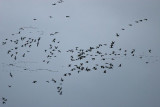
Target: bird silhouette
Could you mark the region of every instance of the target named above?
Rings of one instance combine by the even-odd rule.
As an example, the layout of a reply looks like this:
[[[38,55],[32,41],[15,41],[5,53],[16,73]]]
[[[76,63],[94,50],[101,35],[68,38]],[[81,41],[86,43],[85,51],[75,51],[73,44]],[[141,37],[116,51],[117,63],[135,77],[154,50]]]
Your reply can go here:
[[[62,77],[61,79],[62,83],[64,80]]]
[[[146,21],[149,19],[144,19]]]
[[[24,53],[22,57],[25,57],[25,53]]]
[[[10,73],[10,77],[13,78],[13,76],[11,72]]]
[[[52,81],[55,83],[56,83],[56,79],[55,81],[52,77]]]
[[[147,64],[150,62],[145,62]]]
[[[59,94],[62,95],[62,91],[61,90]]]
[[[5,100],[4,102],[3,100],[2,104],[6,104]]]
[[[116,36],[119,37],[119,35],[120,34],[116,33]]]
[[[31,83],[36,83],[38,81],[34,81]]]
[[[67,73],[65,73],[64,76],[67,76]]]
[[[15,55],[14,59],[16,60],[17,58]]]
[[[122,65],[120,63],[118,67],[121,67]]]
[[[7,99],[3,97],[2,98],[2,104],[6,104]]]
[[[135,23],[138,23],[138,21],[135,21]]]
[[[51,4],[54,5],[56,5],[56,3]]]
[[[11,51],[12,50],[8,50],[8,55]]]

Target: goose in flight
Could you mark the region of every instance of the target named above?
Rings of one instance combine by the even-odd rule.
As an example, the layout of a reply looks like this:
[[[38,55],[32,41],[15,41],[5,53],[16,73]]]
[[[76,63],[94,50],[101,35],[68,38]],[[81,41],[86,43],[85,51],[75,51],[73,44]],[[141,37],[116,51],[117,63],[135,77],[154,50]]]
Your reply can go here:
[[[150,62],[145,62],[147,64]]]
[[[7,99],[3,97],[2,96],[2,101],[3,99],[2,104],[6,104]]]
[[[56,79],[55,81],[52,77],[52,81],[55,83],[56,83]]]
[[[11,51],[12,50],[8,50],[8,55]]]
[[[71,64],[69,64],[68,67],[71,67]]]
[[[64,80],[62,77],[61,79],[62,83]]]
[[[56,5],[56,3],[51,4],[54,5]]]
[[[138,21],[135,21],[135,23],[138,23]]]
[[[62,95],[62,91],[61,90],[59,94]]]
[[[16,60],[17,58],[15,55],[14,59]]]
[[[5,100],[4,102],[3,100],[2,104],[6,104]]]
[[[65,2],[63,0],[59,0],[58,3],[60,3]]]
[[[119,37],[119,35],[120,34],[116,33],[116,36]]]
[[[67,76],[67,73],[65,73],[64,76]]]
[[[25,57],[25,53],[24,53],[22,57]]]
[[[122,65],[120,63],[118,67],[121,67]]]
[[[38,81],[34,81],[31,83],[36,83]]]
[[[10,71],[10,77],[13,77],[12,73]]]

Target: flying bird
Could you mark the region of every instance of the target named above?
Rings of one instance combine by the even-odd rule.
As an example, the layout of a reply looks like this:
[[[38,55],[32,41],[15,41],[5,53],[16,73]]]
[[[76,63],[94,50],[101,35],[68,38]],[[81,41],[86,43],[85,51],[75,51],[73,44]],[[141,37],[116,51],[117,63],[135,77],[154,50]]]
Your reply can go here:
[[[10,73],[10,77],[14,78],[13,77],[13,76],[11,72]]]
[[[62,77],[61,79],[62,83],[64,80]]]
[[[31,83],[36,83],[38,81],[34,81]]]
[[[118,67],[121,67],[122,65],[120,63]]]
[[[146,21],[149,19],[144,19]]]
[[[116,33],[116,36],[119,37],[119,35],[120,34]]]
[[[135,23],[138,23],[138,21],[135,21]]]
[[[56,83],[56,79],[55,81],[52,77],[52,81],[55,83]]]

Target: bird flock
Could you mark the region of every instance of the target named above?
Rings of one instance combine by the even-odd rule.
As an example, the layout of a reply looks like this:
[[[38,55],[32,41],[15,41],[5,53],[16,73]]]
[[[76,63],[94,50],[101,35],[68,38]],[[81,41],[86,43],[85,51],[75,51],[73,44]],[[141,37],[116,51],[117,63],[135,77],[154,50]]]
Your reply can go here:
[[[42,50],[42,52],[37,54],[44,54],[44,56],[41,60],[42,63],[47,64],[53,64],[52,61],[61,53],[69,55],[69,59],[70,61],[66,67],[68,68],[68,71],[65,71],[62,76],[58,79],[52,78],[48,80],[44,81],[47,83],[51,83],[57,84],[56,88],[59,95],[63,95],[63,83],[67,77],[71,77],[73,72],[78,74],[82,72],[92,72],[96,71],[101,72],[105,74],[111,70],[115,68],[119,68],[123,66],[123,64],[121,63],[115,63],[118,58],[130,56],[135,57],[139,57],[137,58],[142,59],[146,57],[147,56],[141,55],[137,55],[136,53],[136,49],[133,49],[129,50],[121,48],[117,49],[114,48],[116,44],[116,40],[113,40],[109,43],[101,43],[94,46],[91,46],[85,49],[83,49],[77,46],[73,49],[62,50],[58,47],[62,44],[61,43],[57,36],[60,32],[56,31],[52,32],[54,33],[50,33],[49,32],[48,37],[50,37],[50,41],[48,41],[46,48]],[[43,46],[44,31],[42,31],[38,30],[38,28],[30,26],[31,27],[20,27],[17,33],[12,33],[10,38],[7,38],[2,41],[2,46],[4,46],[9,45],[10,47],[6,53],[8,56],[16,62],[17,60],[20,61],[21,59],[31,55],[30,53],[36,48],[41,49],[42,44]],[[26,67],[22,67],[12,63],[6,65],[11,66],[13,66],[19,68],[23,68],[23,70],[36,71],[42,70],[51,71],[53,70],[48,69],[39,69],[33,70],[31,69]],[[145,17],[144,19],[140,19],[135,21],[134,24],[138,24],[149,20]],[[52,3],[51,5],[55,6],[64,2],[63,0],[59,0],[59,1]],[[2,104],[6,104],[7,100],[7,98],[3,97],[1,99]],[[117,31],[114,36],[117,38],[121,37],[121,36]],[[152,51],[153,50],[149,49],[146,53],[151,55]],[[9,74],[10,78],[13,78],[14,76],[11,71]],[[38,80],[34,80],[30,83],[35,84],[39,81]],[[133,24],[128,24],[128,28],[129,27],[133,26]],[[8,85],[7,88],[12,88],[12,85]],[[70,18],[69,14],[64,18]],[[123,32],[126,28],[120,28]],[[39,19],[35,18],[32,20],[36,21]],[[146,61],[144,62],[147,64],[150,62]],[[49,18],[53,18],[53,16],[49,16]],[[35,36],[30,36],[30,35],[34,35]]]

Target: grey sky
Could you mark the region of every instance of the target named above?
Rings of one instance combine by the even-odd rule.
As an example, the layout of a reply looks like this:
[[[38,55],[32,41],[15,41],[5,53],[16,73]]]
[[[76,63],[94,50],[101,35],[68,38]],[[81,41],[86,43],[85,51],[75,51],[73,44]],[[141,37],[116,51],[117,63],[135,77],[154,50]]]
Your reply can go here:
[[[4,46],[0,45],[0,97],[4,97],[8,99],[5,105],[0,104],[0,107],[45,107],[43,106],[50,107],[160,107],[160,91],[159,78],[160,74],[159,70],[160,60],[160,48],[158,47],[160,44],[160,1],[158,0],[80,0],[67,0],[54,6],[52,4],[58,1],[46,0],[0,0],[0,31],[1,43],[7,38],[16,40],[14,39],[20,38],[16,35],[10,35],[19,32],[19,28],[24,27],[35,27],[35,29],[27,28],[20,34],[22,36],[38,38],[40,35],[42,40],[39,47],[34,47],[30,49],[31,53],[27,54],[25,58],[19,58],[15,61],[7,55],[7,50],[13,47],[13,44],[8,44]],[[57,92],[57,84],[48,83],[44,82],[53,78],[58,79],[65,73],[69,71],[68,66],[69,63],[75,64],[70,61],[70,53],[65,53],[69,49],[73,49],[77,46],[83,49],[87,49],[91,46],[96,46],[101,43],[106,43],[110,45],[111,41],[115,41],[115,46],[113,50],[118,51],[119,48],[130,51],[136,48],[136,56],[134,57],[130,56],[117,58],[114,62],[116,67],[120,62],[122,64],[122,68],[115,67],[113,70],[108,70],[105,75],[100,69],[92,72],[83,72],[79,74],[77,72],[73,72],[71,77],[65,78],[63,85],[63,94],[61,97]],[[62,52],[56,55],[58,56],[52,60],[50,64],[46,64],[42,62],[45,57],[44,49],[48,48],[48,45],[53,38],[49,33],[60,32],[55,36],[57,41],[61,41],[59,47]],[[89,67],[97,63],[101,64],[100,59],[89,63]],[[143,19],[146,18],[149,20],[136,24],[135,21],[138,20]],[[111,52],[112,50],[108,48],[102,48],[102,52]],[[23,67],[29,68],[37,71],[27,71],[23,70]],[[43,70],[35,70],[37,69],[48,69],[59,72],[51,72]],[[18,67],[10,67],[6,65],[12,63],[13,63]],[[140,54],[146,56],[143,60],[139,59]],[[11,71],[14,77],[10,78],[9,74]],[[120,37],[115,37],[116,33],[120,33]],[[148,49],[152,49],[152,54],[148,53]],[[37,84],[32,83],[33,80],[38,80]],[[19,51],[22,52],[26,50],[22,49]],[[133,24],[133,26],[128,26],[128,24]],[[144,63],[148,60],[149,64]],[[125,27],[124,31],[120,30]],[[11,88],[7,87],[12,84]],[[32,20],[36,17],[36,21]],[[54,18],[49,18],[50,15]],[[26,60],[26,63],[21,62]],[[66,18],[67,15],[71,17]],[[80,62],[75,62],[76,64]]]

